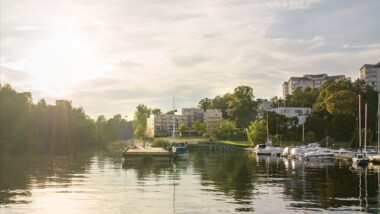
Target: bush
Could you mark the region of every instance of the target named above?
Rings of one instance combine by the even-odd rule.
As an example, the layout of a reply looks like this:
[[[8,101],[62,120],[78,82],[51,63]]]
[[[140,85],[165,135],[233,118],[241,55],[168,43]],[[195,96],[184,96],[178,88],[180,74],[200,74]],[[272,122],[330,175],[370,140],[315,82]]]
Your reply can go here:
[[[162,147],[162,148],[166,147],[170,144],[169,141],[161,139],[154,139],[153,144],[150,146],[155,147]]]

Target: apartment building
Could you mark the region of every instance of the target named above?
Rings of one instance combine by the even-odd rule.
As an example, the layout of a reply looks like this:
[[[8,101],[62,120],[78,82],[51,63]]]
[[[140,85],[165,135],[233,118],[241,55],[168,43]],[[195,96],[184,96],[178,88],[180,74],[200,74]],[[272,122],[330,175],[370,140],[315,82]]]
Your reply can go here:
[[[152,114],[147,120],[146,136],[149,138],[160,137],[168,136],[172,135],[173,129],[173,118],[175,118],[175,125],[176,129],[177,129],[178,125],[182,123],[187,123],[187,117],[183,115],[178,115],[168,114],[154,115]],[[179,131],[175,130],[177,132]]]
[[[300,87],[303,91],[304,90],[309,87],[312,88],[321,88],[322,85],[327,81],[331,79],[332,79],[337,82],[345,78],[345,75],[329,76],[326,74],[319,74],[317,75],[305,75],[302,77],[291,77],[288,82],[284,82],[282,86],[283,99],[286,99],[286,97],[289,93],[291,96],[296,89]]]
[[[204,116],[204,120],[208,130],[212,132],[219,132],[219,128],[221,123],[222,123],[222,110],[220,109],[207,109]]]
[[[208,109],[205,113],[202,109],[196,108],[182,108],[182,115],[175,115],[175,120],[176,134],[178,131],[178,125],[182,123],[186,124],[187,128],[185,135],[192,135],[197,134],[192,127],[196,121],[200,121],[202,123],[206,123],[207,128],[210,130],[215,131],[219,130],[220,123],[222,122],[222,110],[218,109]],[[151,115],[147,120],[146,136],[149,138],[168,136],[172,135],[173,129],[173,114],[162,114],[160,115]]]
[[[378,62],[378,63],[374,65],[370,64],[364,64],[360,69],[360,79],[364,80],[368,86],[369,85],[372,86],[376,91],[380,91],[380,62]]]

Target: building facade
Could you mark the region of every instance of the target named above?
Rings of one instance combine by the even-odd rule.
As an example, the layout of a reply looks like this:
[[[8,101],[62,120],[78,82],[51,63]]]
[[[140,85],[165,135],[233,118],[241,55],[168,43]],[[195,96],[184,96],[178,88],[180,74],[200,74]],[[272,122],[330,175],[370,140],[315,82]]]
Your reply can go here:
[[[321,88],[322,85],[327,81],[331,79],[332,79],[336,82],[341,80],[345,78],[345,75],[329,76],[326,74],[319,74],[317,75],[305,75],[302,77],[291,77],[288,82],[284,82],[282,86],[282,95],[284,100],[288,94],[292,95],[294,91],[298,88],[301,88],[301,90],[304,90],[309,87],[313,89],[314,88]]]
[[[187,135],[195,135],[196,133],[192,127],[196,121],[206,124],[207,128],[212,131],[218,131],[220,124],[222,120],[222,111],[219,109],[208,109],[205,113],[202,109],[196,108],[182,108],[181,115],[175,115],[175,132],[178,133],[178,125],[182,123],[186,124],[187,128],[184,134]],[[173,114],[162,114],[160,115],[151,115],[147,120],[146,136],[149,138],[171,136],[173,132]]]
[[[168,114],[154,115],[152,114],[147,120],[146,136],[149,138],[159,137],[163,137],[172,135],[173,131],[173,118],[175,118],[175,127],[178,127],[179,124],[184,123],[186,124],[188,118],[182,115],[177,115],[173,116],[173,114]]]
[[[208,131],[213,132],[219,132],[219,128],[223,118],[222,115],[222,110],[220,109],[207,109],[205,113],[204,120],[207,127]]]
[[[378,63],[374,65],[370,64],[366,64],[361,67],[360,70],[360,79],[365,81],[367,85],[373,86],[376,91],[380,91],[380,62],[378,62]]]

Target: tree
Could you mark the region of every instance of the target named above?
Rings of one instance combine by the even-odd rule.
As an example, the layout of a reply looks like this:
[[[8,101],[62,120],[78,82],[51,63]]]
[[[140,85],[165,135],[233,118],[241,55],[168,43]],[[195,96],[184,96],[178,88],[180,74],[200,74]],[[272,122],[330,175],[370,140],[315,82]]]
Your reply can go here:
[[[223,133],[228,135],[228,139],[229,141],[229,137],[230,133],[236,129],[236,123],[233,121],[227,120],[223,120],[220,126],[220,131]]]
[[[136,128],[139,125],[141,125],[145,130],[147,122],[147,118],[149,118],[151,111],[147,106],[143,104],[139,104],[136,108],[136,111],[135,111],[133,123],[135,126]]]
[[[231,94],[229,93],[227,93],[221,96],[221,95],[216,96],[211,102],[211,104],[210,108],[215,109],[221,109],[222,111],[222,115],[223,119],[231,119],[231,117],[227,114],[228,104],[232,99],[231,98]]]
[[[199,102],[198,107],[204,110],[205,112],[206,110],[211,108],[212,100],[208,98],[203,98],[205,99],[201,99]]]
[[[180,125],[179,123],[178,130],[180,133],[182,137],[183,131],[184,133],[187,129],[187,125],[185,123],[181,123]]]
[[[248,133],[247,133],[249,141],[253,144],[252,145],[258,144],[262,144],[266,142],[267,134],[267,124],[265,120],[257,120],[253,122],[251,122],[251,124],[248,128]]]
[[[358,96],[355,92],[351,91],[338,91],[333,93],[325,100],[326,108],[329,113],[333,115],[349,115],[354,116],[357,114],[358,106]]]
[[[207,129],[206,124],[202,123],[201,122],[197,120],[197,122],[196,120],[193,126],[192,126],[193,128],[198,134],[202,132],[203,133],[207,132]]]
[[[276,96],[270,99],[270,107],[272,108],[283,107],[285,103],[284,100]]]
[[[162,113],[161,109],[157,108],[156,108],[152,110],[152,114],[157,115],[163,114]]]
[[[254,120],[257,112],[257,105],[255,101],[254,100],[253,90],[251,87],[247,86],[240,86],[236,88],[235,87],[234,92],[231,96],[231,101],[228,102],[228,107],[227,112],[230,117],[235,121],[238,126],[245,128],[249,126],[250,122]]]
[[[134,133],[134,134],[140,138],[140,141],[143,141],[143,147],[145,147],[145,142],[144,138],[145,134],[145,127],[144,129],[143,125],[139,124],[136,129]]]

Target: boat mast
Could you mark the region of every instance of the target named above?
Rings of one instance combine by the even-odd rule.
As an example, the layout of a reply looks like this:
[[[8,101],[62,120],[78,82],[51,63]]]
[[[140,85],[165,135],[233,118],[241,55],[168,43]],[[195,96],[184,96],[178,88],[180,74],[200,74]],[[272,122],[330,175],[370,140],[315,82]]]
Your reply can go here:
[[[175,96],[173,93],[173,124],[172,139],[172,143],[174,143],[175,133]]]
[[[359,93],[359,113],[358,111],[359,115],[359,131],[358,129],[359,133],[359,148],[361,151],[361,97]]]
[[[268,115],[268,111],[266,108],[267,125],[267,143],[269,139],[269,124]]]
[[[364,146],[364,150],[366,153],[367,138],[367,103],[365,103],[365,130],[364,128],[365,132]]]
[[[378,154],[380,153],[379,151],[380,137],[380,92],[378,95]]]
[[[305,118],[304,113],[304,109],[302,109],[302,118],[303,122],[302,126],[303,124],[302,132],[303,130],[302,135],[302,141],[305,142],[304,136],[305,126],[304,128],[305,120],[304,116]]]

